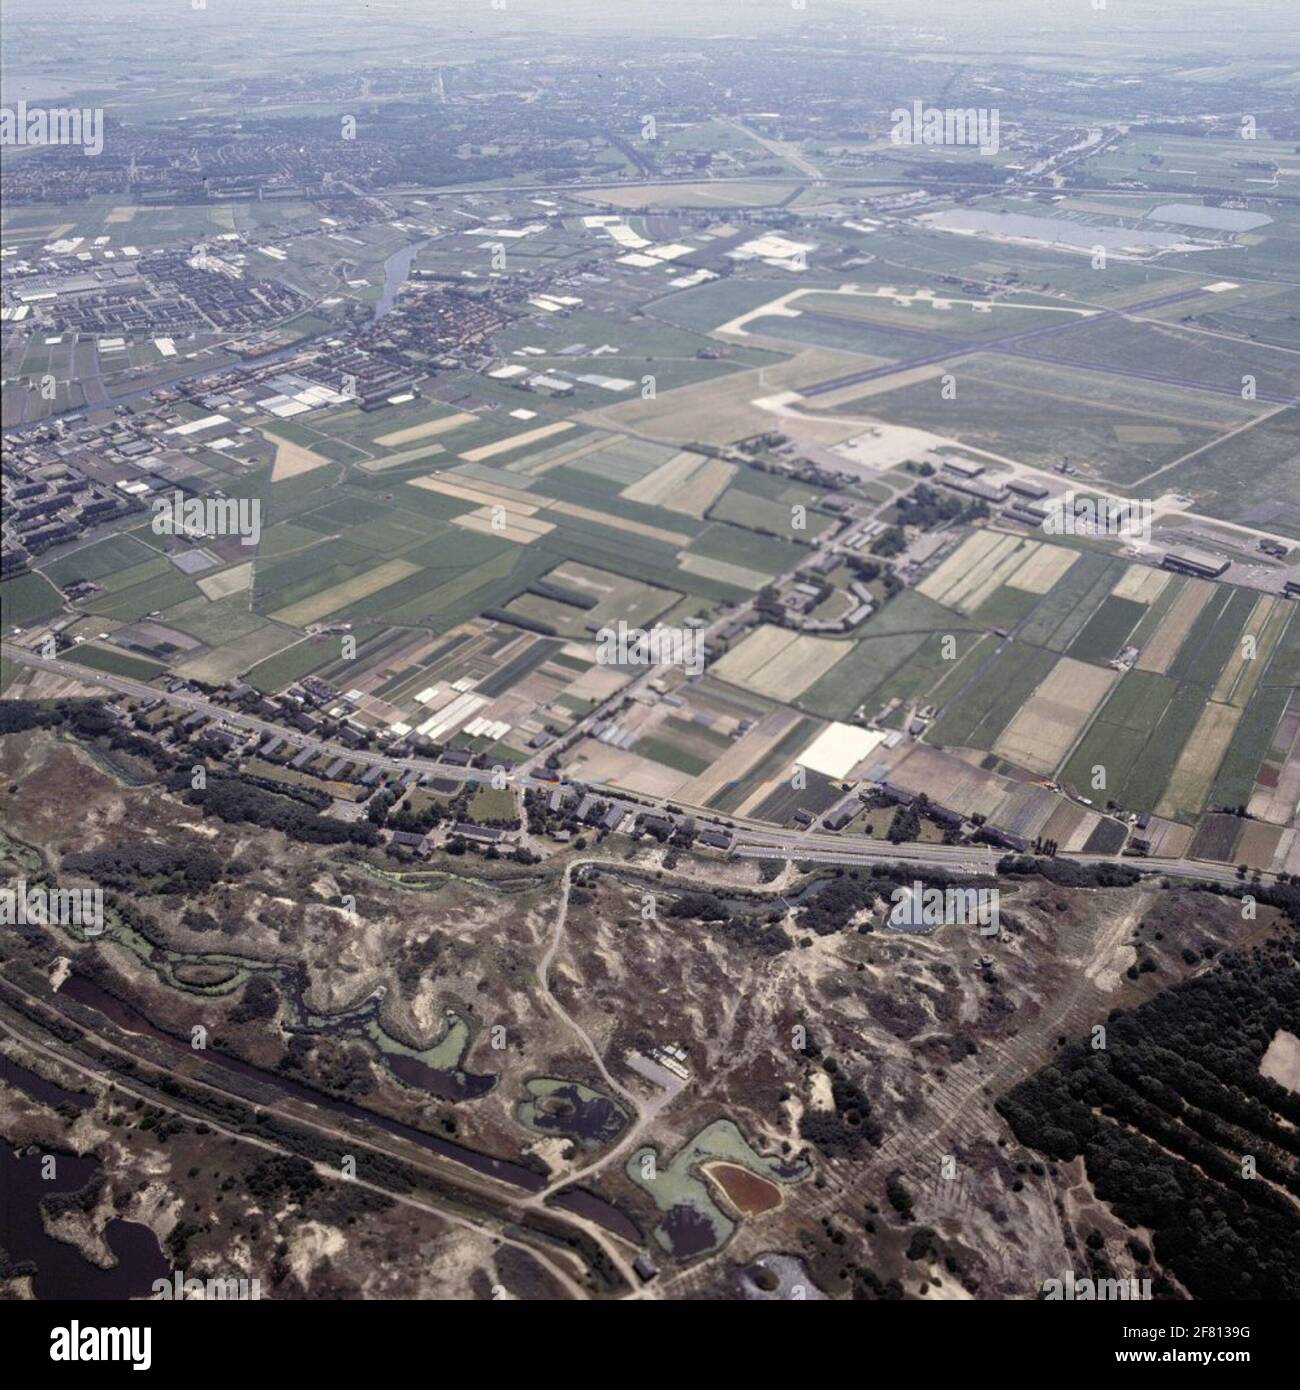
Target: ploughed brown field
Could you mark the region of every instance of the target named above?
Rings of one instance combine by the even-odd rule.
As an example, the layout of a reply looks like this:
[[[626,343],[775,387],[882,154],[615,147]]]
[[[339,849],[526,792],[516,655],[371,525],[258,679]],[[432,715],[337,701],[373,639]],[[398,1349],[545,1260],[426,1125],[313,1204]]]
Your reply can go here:
[[[723,1162],[706,1164],[703,1171],[721,1190],[735,1209],[745,1216],[760,1214],[773,1209],[780,1204],[781,1196],[779,1189],[775,1184],[741,1166]]]

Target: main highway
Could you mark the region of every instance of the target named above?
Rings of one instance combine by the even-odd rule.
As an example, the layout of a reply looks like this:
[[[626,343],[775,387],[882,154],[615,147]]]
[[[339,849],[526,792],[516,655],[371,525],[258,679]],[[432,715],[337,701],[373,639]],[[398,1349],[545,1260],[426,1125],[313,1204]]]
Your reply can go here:
[[[986,846],[885,842],[824,831],[791,831],[743,817],[721,817],[707,810],[682,806],[681,810],[733,831],[736,838],[732,853],[743,858],[783,858],[799,862],[850,865],[891,863],[961,874],[992,875],[1003,852]],[[135,698],[162,698],[168,703],[262,736],[277,735],[301,748],[399,772],[415,772],[452,780],[491,783],[494,769],[451,766],[431,759],[394,757],[385,753],[362,750],[306,735],[191,692],[165,693],[153,686],[57,658],[47,658],[5,641],[0,650],[10,661]],[[1058,859],[1082,866],[1121,863],[1138,871],[1230,886],[1242,884],[1234,868],[1188,860],[1061,852]],[[535,774],[532,761],[517,768],[511,778],[515,787],[551,789],[565,782]],[[616,697],[622,700],[653,678],[662,668],[650,667]],[[666,801],[622,797],[651,812],[670,812]],[[1259,881],[1272,882],[1275,876],[1264,872]],[[595,710],[583,724],[597,716]]]

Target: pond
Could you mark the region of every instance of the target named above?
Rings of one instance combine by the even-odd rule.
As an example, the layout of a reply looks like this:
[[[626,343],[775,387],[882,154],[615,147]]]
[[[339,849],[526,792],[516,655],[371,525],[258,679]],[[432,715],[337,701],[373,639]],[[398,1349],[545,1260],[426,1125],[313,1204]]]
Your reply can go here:
[[[607,1096],[579,1083],[553,1078],[536,1078],[525,1083],[530,1097],[517,1105],[515,1115],[520,1123],[537,1132],[577,1139],[586,1146],[595,1148],[611,1142],[627,1125],[627,1111]]]
[[[149,1226],[116,1218],[109,1220],[104,1231],[105,1242],[115,1258],[114,1266],[104,1270],[87,1260],[74,1245],[48,1235],[42,1215],[41,1200],[54,1195],[80,1192],[92,1181],[100,1166],[96,1159],[61,1153],[45,1153],[33,1148],[18,1155],[7,1142],[0,1143],[0,1244],[13,1264],[34,1264],[33,1291],[37,1299],[121,1300],[148,1296],[157,1280],[171,1277],[171,1268]],[[54,1177],[45,1178],[46,1159],[53,1159]]]
[[[680,1149],[667,1167],[659,1168],[657,1152],[649,1146],[636,1151],[626,1163],[627,1175],[654,1199],[664,1215],[653,1235],[662,1248],[679,1259],[715,1252],[729,1240],[737,1224],[716,1205],[708,1182],[696,1174],[712,1160],[725,1160],[771,1183],[786,1184],[803,1180],[812,1170],[808,1163],[791,1164],[756,1152],[733,1121],[724,1118],[711,1123]]]

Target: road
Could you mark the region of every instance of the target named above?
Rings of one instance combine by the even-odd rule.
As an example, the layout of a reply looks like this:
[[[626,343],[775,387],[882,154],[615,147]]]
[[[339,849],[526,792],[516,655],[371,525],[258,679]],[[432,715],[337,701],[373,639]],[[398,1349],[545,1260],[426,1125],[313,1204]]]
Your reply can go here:
[[[615,1145],[586,1165],[555,1178],[535,1194],[513,1193],[498,1200],[512,1210],[542,1209],[582,1230],[602,1251],[636,1297],[641,1288],[626,1254],[598,1224],[579,1214],[558,1212],[547,1201],[604,1169],[635,1147],[680,1092],[666,1089],[645,1100],[618,1081],[611,1072],[599,1045],[554,995],[550,972],[564,941],[575,874],[586,868],[627,869],[624,861],[587,857],[566,864],[555,919],[537,966],[538,993],[543,1004],[581,1044],[608,1090],[630,1108],[631,1122]],[[892,865],[941,870],[956,874],[995,875],[1001,852],[984,846],[894,844],[815,831],[794,832],[748,823],[737,826],[736,855],[742,858],[782,858],[795,861],[852,866]],[[1156,874],[1235,887],[1247,887],[1231,868],[1177,859],[1145,859],[1106,855],[1060,855],[1061,860],[1082,865],[1125,863],[1143,874]],[[6,643],[3,652],[12,660],[64,676],[100,684],[124,694],[153,697],[160,693],[148,685],[30,653]],[[167,696],[181,706],[263,733],[285,733],[280,727],[193,695]],[[493,775],[488,770],[448,767],[428,760],[391,758],[379,753],[372,760],[390,768],[434,772],[441,776],[481,781]],[[354,1145],[360,1142],[354,1131],[337,1128],[325,1111],[306,1119],[296,1108],[283,1110],[284,1117]],[[483,1234],[497,1232],[427,1201],[385,1193],[397,1200]],[[572,1298],[589,1296],[554,1260],[543,1261]],[[301,737],[297,741],[320,752],[355,757],[355,752],[323,740]],[[186,1077],[190,1081],[222,1094],[210,1078]],[[93,1075],[83,1064],[59,1054],[61,1060]],[[392,1152],[386,1145],[367,1139],[366,1147]],[[336,1172],[321,1166],[321,1176],[338,1179]],[[260,1143],[241,1134],[231,1131],[231,1138]],[[475,1179],[468,1184],[481,1194],[484,1187]],[[100,1037],[99,1041],[119,1049],[121,1045]],[[653,677],[654,667],[639,679]]]
[[[88,684],[100,685],[119,693],[138,698],[164,699],[167,703],[192,712],[198,712],[259,734],[279,736],[298,747],[354,761],[362,760],[395,771],[415,771],[455,779],[488,782],[494,776],[490,769],[460,768],[425,759],[392,757],[381,752],[355,749],[302,733],[211,700],[201,695],[186,692],[166,693],[151,685],[56,658],[44,658],[8,642],[3,642],[0,650],[6,658],[33,668],[47,671]]]
[[[790,142],[783,142],[761,136],[744,124],[742,120],[733,118],[726,118],[724,122],[740,132],[769,152],[795,168],[802,174],[813,180],[815,184],[824,185],[827,180],[822,170],[801,153],[798,144]]]
[[[776,858],[825,863],[907,863],[955,872],[992,873],[1004,851],[977,846],[887,842],[846,838],[831,832],[788,831],[745,818],[684,807],[734,831],[737,837],[733,853],[746,858]],[[6,641],[0,650],[11,661],[138,698],[165,698],[167,702],[264,735],[278,735],[303,748],[396,771],[410,771],[449,779],[485,783],[495,776],[493,769],[461,768],[422,758],[396,758],[380,752],[362,751],[302,734],[190,693],[163,694],[156,687],[59,659],[42,657]],[[1079,864],[1122,863],[1142,871],[1227,884],[1239,882],[1233,869],[1191,861],[1061,852],[1057,858]],[[669,667],[651,667],[581,721],[567,738],[585,730],[593,720],[609,713]],[[515,769],[512,781],[515,786],[550,790],[564,782],[535,777],[531,771],[542,754]],[[668,801],[646,799],[636,803],[650,811],[669,811]],[[706,633],[753,606],[750,601],[713,623]],[[1264,873],[1260,881],[1273,882],[1275,875]]]
[[[982,851],[979,847],[908,844],[895,845],[884,842],[841,839],[830,834],[805,838],[755,839],[747,835],[739,839],[733,853],[746,858],[783,857],[798,861],[844,864],[894,863],[980,874],[995,874],[1000,858],[1015,851]],[[1060,852],[1054,857],[1059,861],[1084,866],[1119,863],[1147,875],[1160,875],[1244,887],[1249,884],[1238,877],[1234,868],[1181,859]],[[1267,884],[1277,881],[1273,873],[1261,872],[1258,881]]]
[[[545,951],[538,965],[538,983],[542,1002],[581,1042],[609,1090],[630,1106],[633,1119],[615,1145],[582,1168],[566,1173],[523,1202],[524,1206],[541,1206],[559,1192],[572,1188],[593,1174],[603,1169],[637,1143],[663,1110],[680,1094],[681,1087],[662,1091],[646,1102],[618,1082],[610,1072],[600,1049],[585,1029],[562,1006],[550,988],[550,967],[562,942],[568,915],[573,875],[581,869],[593,866],[624,871],[628,865],[618,860],[584,859],[566,865],[556,920]],[[637,1288],[638,1281],[619,1253],[604,1242],[607,1252],[615,1261],[632,1288]]]

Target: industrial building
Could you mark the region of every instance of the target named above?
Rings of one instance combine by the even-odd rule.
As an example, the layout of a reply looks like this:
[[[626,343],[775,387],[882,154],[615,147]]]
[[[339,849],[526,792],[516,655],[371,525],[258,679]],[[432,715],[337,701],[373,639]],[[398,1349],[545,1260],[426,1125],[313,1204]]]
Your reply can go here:
[[[1219,577],[1229,569],[1230,561],[1224,557],[1208,552],[1188,547],[1177,547],[1166,552],[1163,561],[1164,567],[1181,573],[1212,579]]]

